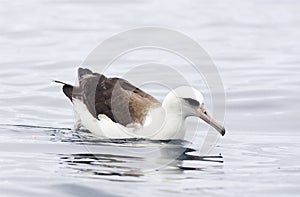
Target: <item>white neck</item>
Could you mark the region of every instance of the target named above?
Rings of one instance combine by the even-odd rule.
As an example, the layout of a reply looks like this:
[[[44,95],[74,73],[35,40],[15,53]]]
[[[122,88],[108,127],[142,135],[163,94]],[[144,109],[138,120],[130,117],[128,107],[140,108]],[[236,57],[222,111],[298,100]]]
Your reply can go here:
[[[195,116],[195,110],[193,106],[183,100],[183,98],[191,98],[199,102],[199,103],[203,103],[203,95],[197,90],[189,86],[181,86],[174,89],[168,93],[163,102],[161,107],[157,107],[150,110],[148,117],[148,124],[144,124],[144,128],[150,128],[146,133],[150,135],[148,136],[153,139],[183,139],[185,134],[184,122],[186,117],[191,116]]]
[[[185,130],[184,125],[185,116],[181,113],[181,108],[180,103],[178,106],[178,104],[174,106],[170,105],[166,105],[164,101],[163,106],[156,107],[150,110],[144,125],[143,132],[148,132],[152,139],[183,139],[185,134]]]

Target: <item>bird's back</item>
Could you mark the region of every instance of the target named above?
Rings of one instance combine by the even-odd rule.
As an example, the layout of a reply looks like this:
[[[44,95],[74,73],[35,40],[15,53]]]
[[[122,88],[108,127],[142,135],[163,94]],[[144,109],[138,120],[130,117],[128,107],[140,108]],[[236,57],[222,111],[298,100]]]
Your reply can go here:
[[[75,98],[82,100],[91,114],[97,119],[99,114],[103,114],[110,118],[113,122],[119,123],[125,126],[129,124],[134,123],[143,124],[146,116],[150,108],[154,105],[160,104],[158,100],[153,97],[140,89],[134,86],[127,81],[123,79],[119,78],[108,78],[102,74],[94,73],[88,69],[78,68],[79,87],[73,87],[73,93]]]

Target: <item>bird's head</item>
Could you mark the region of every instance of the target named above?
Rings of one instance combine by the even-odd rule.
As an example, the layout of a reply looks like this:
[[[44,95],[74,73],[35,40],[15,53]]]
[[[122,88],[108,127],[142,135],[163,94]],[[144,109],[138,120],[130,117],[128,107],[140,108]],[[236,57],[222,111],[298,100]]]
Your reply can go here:
[[[180,113],[185,118],[190,116],[194,116],[198,117],[207,123],[214,128],[223,136],[225,133],[225,128],[214,119],[207,110],[205,105],[204,102],[204,98],[201,92],[191,87],[185,86],[181,86],[171,91],[166,97],[163,102],[163,106],[168,112],[169,113]]]

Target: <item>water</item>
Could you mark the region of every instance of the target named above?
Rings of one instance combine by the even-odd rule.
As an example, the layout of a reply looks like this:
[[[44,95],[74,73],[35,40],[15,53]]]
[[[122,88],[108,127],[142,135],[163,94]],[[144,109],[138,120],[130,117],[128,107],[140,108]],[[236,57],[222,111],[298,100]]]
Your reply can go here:
[[[220,195],[224,196],[241,195],[269,195],[276,196],[299,195],[300,167],[299,163],[300,143],[298,114],[300,105],[299,55],[300,49],[299,2],[294,0],[282,1],[194,1],[177,2],[171,1],[98,1],[31,1],[1,1],[0,12],[0,49],[1,53],[0,68],[0,112],[0,186],[1,196],[131,196],[136,195],[155,196]],[[226,97],[226,112],[225,125],[228,133],[219,140],[217,147],[206,157],[197,156],[198,143],[190,145],[187,141],[166,142],[162,141],[133,140],[113,141],[96,139],[85,131],[77,132],[72,131],[73,121],[73,113],[69,102],[64,96],[59,87],[51,82],[54,78],[74,83],[75,69],[94,47],[101,41],[118,32],[141,26],[157,26],[166,27],[180,31],[195,39],[211,56],[218,68],[225,87]],[[163,53],[149,52],[147,58],[164,61],[170,61]],[[145,61],[142,57],[133,55],[124,60],[127,66]],[[145,87],[160,99],[164,96],[163,92],[150,87]],[[181,153],[177,160],[171,162],[172,153]],[[124,66],[122,70],[111,70],[112,74],[122,73],[128,67]],[[151,151],[158,153],[148,157]],[[178,59],[171,63],[180,64]]]

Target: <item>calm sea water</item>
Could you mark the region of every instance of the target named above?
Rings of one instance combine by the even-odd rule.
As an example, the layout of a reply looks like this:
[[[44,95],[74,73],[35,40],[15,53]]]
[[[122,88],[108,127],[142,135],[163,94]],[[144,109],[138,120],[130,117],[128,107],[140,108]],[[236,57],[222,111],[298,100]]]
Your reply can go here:
[[[300,2],[295,0],[279,1],[187,1],[96,1],[92,0],[60,1],[4,1],[0,1],[0,50],[1,54],[0,63],[0,196],[132,196],[136,195],[153,196],[185,196],[189,195],[226,196],[270,195],[275,196],[299,195],[300,169],[300,124],[299,120],[300,78],[300,33],[299,18]],[[184,33],[194,39],[208,52],[218,68],[223,81],[226,94],[226,108],[225,125],[228,131],[224,138],[220,138],[216,148],[205,158],[197,155],[198,144],[190,144],[184,141],[170,141],[124,140],[113,141],[97,139],[85,131],[73,132],[73,112],[70,104],[61,91],[61,87],[51,82],[54,78],[74,84],[76,69],[94,47],[105,39],[116,33],[141,26],[157,26],[170,28]],[[110,71],[112,75],[118,75],[133,65],[149,60],[181,64],[180,60],[170,58],[164,53],[142,51],[137,55],[132,55],[122,60],[125,66]],[[159,99],[164,98],[164,92],[152,87],[145,87]],[[175,161],[172,154],[180,152],[180,156]]]

